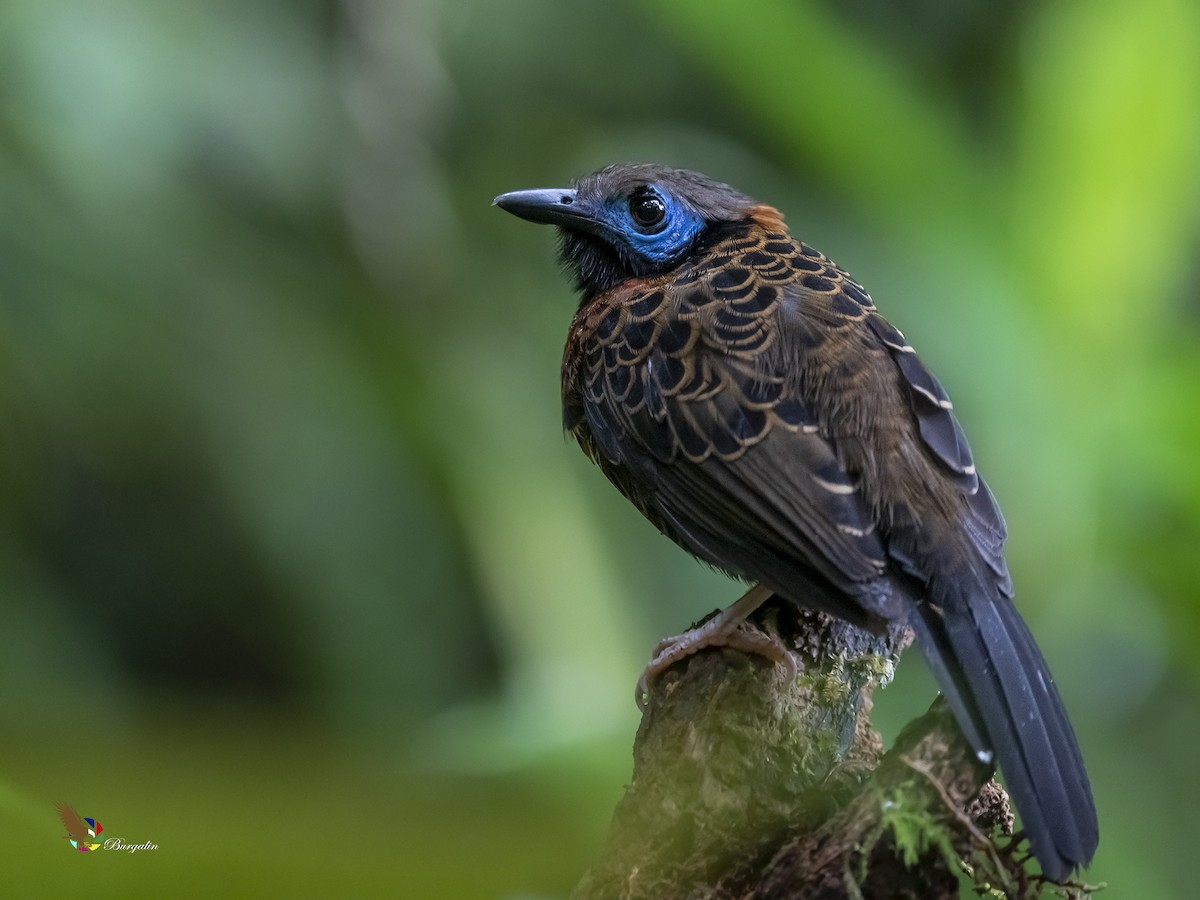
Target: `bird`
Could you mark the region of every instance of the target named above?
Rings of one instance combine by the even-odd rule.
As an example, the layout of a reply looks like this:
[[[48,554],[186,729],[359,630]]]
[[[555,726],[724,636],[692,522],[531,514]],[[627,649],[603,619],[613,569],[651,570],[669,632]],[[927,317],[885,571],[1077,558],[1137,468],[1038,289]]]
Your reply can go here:
[[[95,839],[95,834],[79,816],[75,809],[69,803],[59,802],[55,804],[60,818],[68,833],[64,838],[80,844],[85,844]]]
[[[828,613],[863,629],[911,628],[961,729],[981,761],[1000,768],[1044,877],[1060,883],[1091,862],[1099,840],[1097,813],[1081,751],[1046,661],[1013,603],[1013,584],[1004,555],[1007,527],[994,495],[980,476],[947,392],[900,332],[881,316],[867,290],[824,254],[791,235],[779,210],[695,171],[645,163],[610,166],[577,179],[567,188],[512,191],[496,197],[492,204],[525,220],[558,227],[560,257],[580,297],[562,357],[563,427],[614,485],[659,531],[696,558],[752,586],[745,595],[708,622],[662,643],[642,678],[649,679],[705,645],[740,644],[786,663],[786,653],[746,626],[745,618],[770,597]]]

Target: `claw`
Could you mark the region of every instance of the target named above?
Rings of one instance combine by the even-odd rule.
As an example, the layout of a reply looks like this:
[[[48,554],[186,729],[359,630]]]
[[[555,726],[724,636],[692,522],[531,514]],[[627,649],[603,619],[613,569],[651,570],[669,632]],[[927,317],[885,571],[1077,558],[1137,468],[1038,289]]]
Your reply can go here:
[[[644,712],[647,706],[650,685],[665,669],[707,647],[727,646],[745,653],[764,656],[786,668],[789,680],[799,672],[795,658],[783,642],[746,621],[746,617],[759,607],[773,592],[757,584],[737,601],[703,624],[686,632],[663,639],[656,648],[653,657],[643,671],[636,685],[635,699],[640,710]]]

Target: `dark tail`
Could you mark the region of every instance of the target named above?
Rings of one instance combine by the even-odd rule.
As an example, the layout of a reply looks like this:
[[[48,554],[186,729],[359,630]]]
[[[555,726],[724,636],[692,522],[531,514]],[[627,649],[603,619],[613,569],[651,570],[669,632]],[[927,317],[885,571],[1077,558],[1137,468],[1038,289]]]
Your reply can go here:
[[[937,680],[970,743],[979,753],[993,753],[1044,875],[1059,883],[1091,860],[1098,843],[1098,823],[1089,781],[1073,730],[1042,655],[1011,601],[991,586],[980,585],[976,577],[955,580],[955,596],[935,596],[942,613],[927,603],[920,603],[912,624]],[[962,592],[967,582],[976,586],[974,591]]]

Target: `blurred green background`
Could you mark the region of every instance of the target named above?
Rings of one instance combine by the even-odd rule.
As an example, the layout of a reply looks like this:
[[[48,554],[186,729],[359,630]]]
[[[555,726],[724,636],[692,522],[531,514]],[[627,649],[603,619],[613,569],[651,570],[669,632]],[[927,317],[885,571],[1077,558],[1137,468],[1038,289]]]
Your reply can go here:
[[[1053,665],[1091,767],[1103,831],[1092,880],[1108,880],[1112,897],[1192,897],[1200,735],[1200,262],[1200,8],[1191,0],[684,2],[350,0],[188,3],[3,0],[0,16],[0,828],[6,896],[562,898],[597,849],[630,766],[634,681],[654,641],[734,598],[738,589],[659,538],[559,434],[558,362],[574,301],[553,257],[553,236],[488,207],[500,191],[557,185],[608,162],[652,160],[699,168],[785,210],[793,230],[853,271],[951,389],[980,462],[1008,515],[1018,599]],[[52,803],[61,798],[123,840],[160,846],[138,854],[68,852]],[[914,655],[878,705],[889,732],[929,703],[933,684]]]

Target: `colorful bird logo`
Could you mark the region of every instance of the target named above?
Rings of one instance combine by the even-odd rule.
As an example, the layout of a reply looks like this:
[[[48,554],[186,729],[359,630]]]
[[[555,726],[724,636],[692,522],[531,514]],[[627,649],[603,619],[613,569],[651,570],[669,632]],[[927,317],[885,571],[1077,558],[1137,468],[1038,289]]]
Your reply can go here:
[[[81,852],[86,852],[98,850],[102,844],[96,838],[103,830],[102,824],[90,817],[81,818],[72,806],[64,802],[60,802],[55,805],[59,816],[68,833],[65,838],[70,841],[72,847]]]

